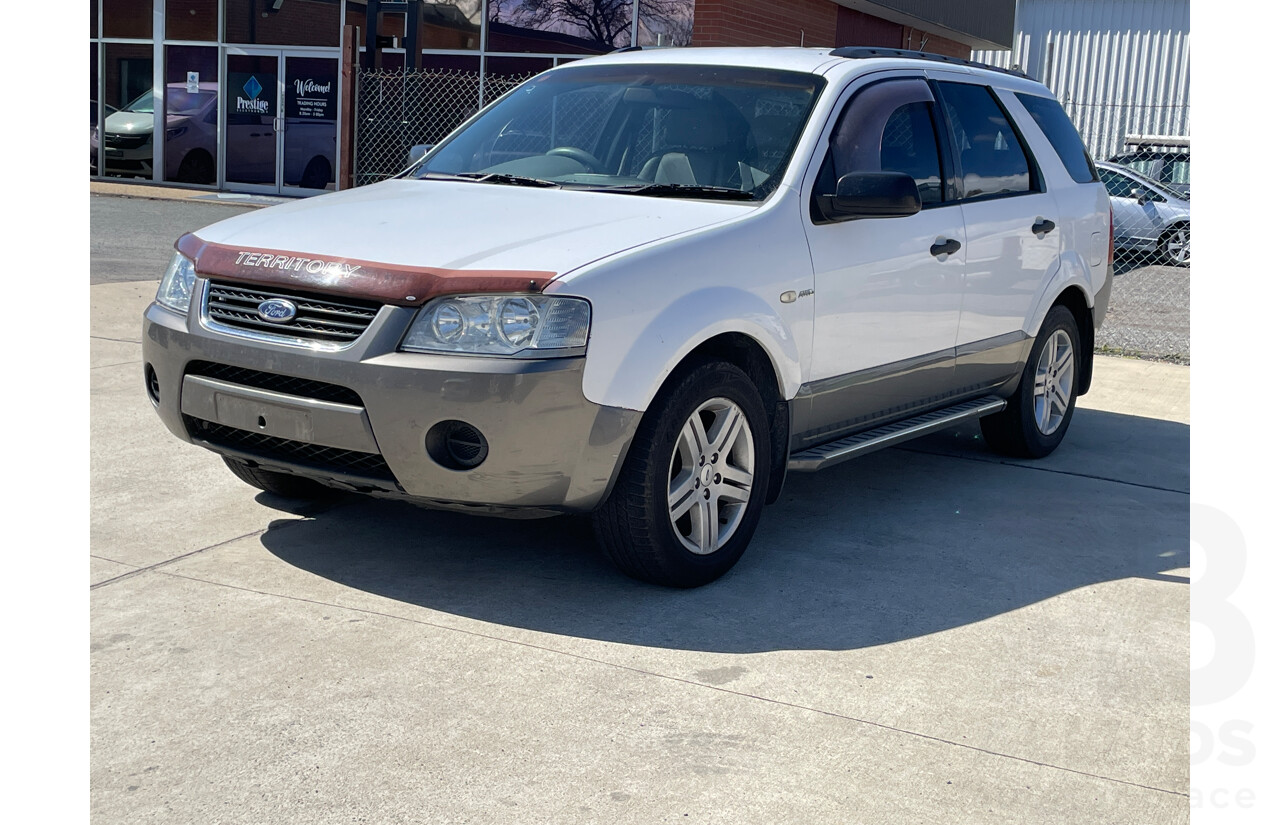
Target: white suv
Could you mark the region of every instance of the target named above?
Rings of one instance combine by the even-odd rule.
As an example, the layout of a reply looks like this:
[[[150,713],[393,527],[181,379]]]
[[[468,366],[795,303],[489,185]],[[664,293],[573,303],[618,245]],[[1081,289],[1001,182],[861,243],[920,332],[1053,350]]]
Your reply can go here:
[[[592,512],[600,545],[625,573],[665,585],[695,586],[714,580],[738,561],[788,471],[810,471],[977,416],[993,449],[1025,456],[1045,456],[1060,443],[1091,374],[1094,334],[1105,312],[1111,281],[1109,198],[1074,128],[1046,87],[1023,77],[948,58],[889,49],[783,49],[636,50],[579,61],[534,77],[471,119],[397,179],[232,218],[183,237],[145,320],[145,383],[160,416],[175,436],[219,452],[237,477],[268,492],[298,496],[338,488],[470,512],[518,516]]]

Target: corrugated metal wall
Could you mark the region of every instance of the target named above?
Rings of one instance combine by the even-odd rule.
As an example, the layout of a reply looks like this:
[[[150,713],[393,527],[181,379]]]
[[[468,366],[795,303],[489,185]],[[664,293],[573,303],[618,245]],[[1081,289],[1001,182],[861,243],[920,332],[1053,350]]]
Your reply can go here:
[[[1096,158],[1106,158],[1122,150],[1126,134],[1190,135],[1190,0],[1018,0],[1013,51],[975,51],[973,59],[1004,67],[1015,64],[1050,88],[1063,103]]]

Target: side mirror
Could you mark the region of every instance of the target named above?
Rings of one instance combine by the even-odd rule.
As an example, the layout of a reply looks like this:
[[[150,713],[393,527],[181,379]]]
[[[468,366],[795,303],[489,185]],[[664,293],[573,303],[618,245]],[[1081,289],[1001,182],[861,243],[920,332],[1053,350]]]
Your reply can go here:
[[[419,144],[411,147],[408,153],[408,164],[411,165],[422,159],[434,146],[434,144]]]
[[[1139,205],[1144,205],[1148,200],[1145,190],[1144,190],[1139,187],[1133,187],[1130,192],[1130,197],[1136,200]]]
[[[819,193],[816,198],[818,210],[825,220],[832,222],[863,218],[905,217],[916,214],[922,207],[919,191],[914,179],[908,174],[896,172],[859,172],[845,175],[839,179],[834,194]]]

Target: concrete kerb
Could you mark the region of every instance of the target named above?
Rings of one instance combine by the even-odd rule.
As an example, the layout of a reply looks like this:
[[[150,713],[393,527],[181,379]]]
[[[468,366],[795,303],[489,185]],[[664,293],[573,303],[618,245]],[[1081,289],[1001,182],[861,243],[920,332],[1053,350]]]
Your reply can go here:
[[[92,180],[90,184],[90,195],[99,195],[160,200],[177,200],[224,205],[261,208],[290,202],[297,199],[293,197],[224,192],[208,189],[195,189],[156,184],[135,184]]]

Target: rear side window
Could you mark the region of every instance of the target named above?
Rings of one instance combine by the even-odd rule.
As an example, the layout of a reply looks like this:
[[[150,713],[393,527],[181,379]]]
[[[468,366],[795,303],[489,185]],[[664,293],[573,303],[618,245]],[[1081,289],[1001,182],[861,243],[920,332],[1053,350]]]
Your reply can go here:
[[[1053,99],[1017,93],[1016,98],[1022,103],[1051,144],[1074,181],[1084,183],[1100,180],[1096,169],[1076,129],[1059,103]]]
[[[945,82],[939,84],[949,120],[953,130],[959,155],[963,199],[1027,193],[1034,190],[1029,155],[1019,136],[990,90],[986,86]]]

